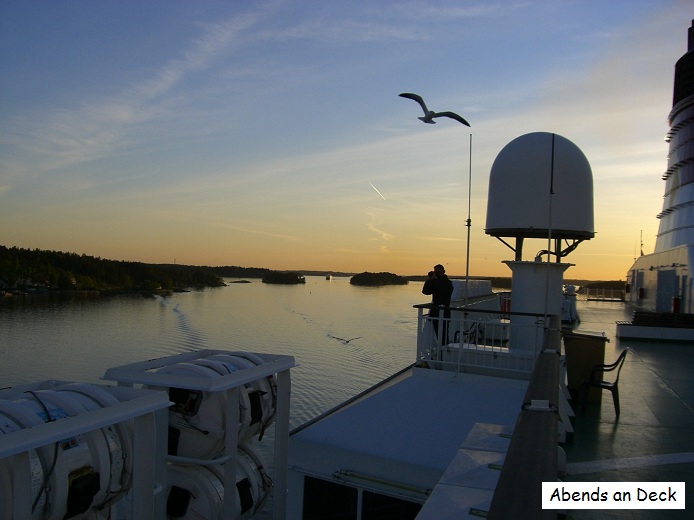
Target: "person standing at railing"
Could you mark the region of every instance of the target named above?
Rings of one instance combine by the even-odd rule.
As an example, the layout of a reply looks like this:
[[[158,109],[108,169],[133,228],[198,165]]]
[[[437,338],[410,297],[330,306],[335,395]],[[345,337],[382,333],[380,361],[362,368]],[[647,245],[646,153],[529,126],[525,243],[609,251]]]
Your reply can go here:
[[[446,275],[443,265],[437,264],[434,268],[433,272],[429,272],[428,278],[425,282],[422,291],[423,294],[432,296],[432,306],[429,314],[437,339],[440,325],[443,333],[441,343],[444,344],[448,343],[448,324],[450,320],[450,304],[453,291],[453,284]],[[441,316],[443,316],[443,323],[439,324]],[[444,307],[442,312],[440,307]]]

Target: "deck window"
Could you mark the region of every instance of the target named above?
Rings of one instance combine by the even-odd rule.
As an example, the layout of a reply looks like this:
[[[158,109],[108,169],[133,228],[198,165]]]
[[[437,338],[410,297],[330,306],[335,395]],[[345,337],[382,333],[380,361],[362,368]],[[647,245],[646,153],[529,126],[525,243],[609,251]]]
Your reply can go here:
[[[340,520],[357,520],[358,490],[354,488],[312,477],[306,476],[304,481],[303,520],[319,520],[323,519]]]
[[[362,513],[361,520],[414,520],[417,515],[422,508],[422,504],[415,503],[373,492],[367,491],[363,491],[362,500]]]
[[[408,501],[378,493],[364,490],[312,477],[306,476],[304,480],[303,520],[414,520],[421,509],[423,504]],[[361,511],[358,515],[359,496],[361,492]]]

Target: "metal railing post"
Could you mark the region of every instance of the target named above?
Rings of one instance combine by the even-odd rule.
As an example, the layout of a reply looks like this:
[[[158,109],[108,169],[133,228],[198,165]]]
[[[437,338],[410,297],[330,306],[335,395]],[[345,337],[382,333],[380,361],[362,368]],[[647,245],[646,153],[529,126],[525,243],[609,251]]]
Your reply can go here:
[[[223,484],[224,488],[223,509],[223,519],[233,520],[236,516],[237,494],[236,480],[238,451],[239,407],[238,386],[234,386],[226,390],[225,446],[225,454],[230,456],[228,461],[223,464]]]
[[[288,480],[287,473],[289,422],[289,412],[291,389],[290,373],[288,369],[277,373],[277,400],[275,426],[274,467],[275,474],[274,479],[273,520],[284,520],[286,516],[286,507]]]

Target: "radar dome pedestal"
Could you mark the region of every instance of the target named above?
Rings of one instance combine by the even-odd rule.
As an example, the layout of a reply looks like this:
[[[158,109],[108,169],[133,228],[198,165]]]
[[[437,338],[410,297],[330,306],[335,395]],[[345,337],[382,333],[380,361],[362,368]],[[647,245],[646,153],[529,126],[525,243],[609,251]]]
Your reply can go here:
[[[535,132],[518,137],[505,146],[497,156],[492,166],[489,185],[487,216],[485,230],[486,234],[498,237],[586,240],[594,237],[592,171],[584,154],[574,143],[559,135],[543,132]]]
[[[518,137],[504,147],[494,161],[490,175],[485,233],[494,236],[515,252],[514,261],[506,262],[512,270],[512,287],[511,312],[543,314],[560,321],[563,273],[571,264],[561,264],[561,259],[569,254],[583,241],[594,237],[592,172],[588,161],[582,151],[573,143],[560,135],[544,132],[535,132]],[[529,263],[521,258],[525,239],[539,239],[544,241],[544,246]],[[541,339],[529,332],[529,337],[521,337],[510,348],[539,352]],[[533,317],[511,315],[512,324],[525,325],[527,321],[535,322]],[[532,327],[516,327],[518,331],[533,331]],[[515,239],[515,245],[511,245],[505,239]],[[547,256],[547,261],[542,261],[542,256]]]

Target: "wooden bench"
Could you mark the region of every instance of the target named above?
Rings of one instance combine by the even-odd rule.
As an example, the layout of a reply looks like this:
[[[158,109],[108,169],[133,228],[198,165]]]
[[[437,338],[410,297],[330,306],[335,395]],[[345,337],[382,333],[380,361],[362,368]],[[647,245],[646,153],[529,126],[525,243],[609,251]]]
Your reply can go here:
[[[662,327],[681,328],[694,328],[694,314],[676,313],[661,313],[648,311],[636,310],[633,317],[632,324],[640,326]]]

